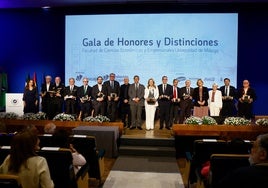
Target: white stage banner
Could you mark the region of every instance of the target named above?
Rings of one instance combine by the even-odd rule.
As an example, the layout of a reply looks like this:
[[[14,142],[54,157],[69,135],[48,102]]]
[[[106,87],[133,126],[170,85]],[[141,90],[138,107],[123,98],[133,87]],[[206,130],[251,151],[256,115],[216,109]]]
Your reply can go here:
[[[23,93],[6,93],[6,112],[13,112],[19,115],[19,116],[23,115]]]

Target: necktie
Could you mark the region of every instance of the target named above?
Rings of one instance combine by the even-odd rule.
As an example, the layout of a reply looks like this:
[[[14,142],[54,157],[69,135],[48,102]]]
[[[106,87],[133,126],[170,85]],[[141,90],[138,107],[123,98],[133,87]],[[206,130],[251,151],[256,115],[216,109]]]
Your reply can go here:
[[[173,98],[177,98],[176,91],[176,87],[174,87],[173,92]]]
[[[84,86],[84,94],[86,94],[87,88],[87,86]]]
[[[135,86],[136,98],[138,95],[138,84],[135,84]]]
[[[73,90],[73,86],[70,86],[70,90],[72,93]]]
[[[189,88],[187,88],[187,94],[189,94]]]
[[[166,84],[164,84],[163,94],[164,92],[165,94],[166,88]]]
[[[214,102],[215,100],[215,91],[212,92],[212,97],[211,102]]]
[[[111,81],[111,88],[114,89],[114,81]]]

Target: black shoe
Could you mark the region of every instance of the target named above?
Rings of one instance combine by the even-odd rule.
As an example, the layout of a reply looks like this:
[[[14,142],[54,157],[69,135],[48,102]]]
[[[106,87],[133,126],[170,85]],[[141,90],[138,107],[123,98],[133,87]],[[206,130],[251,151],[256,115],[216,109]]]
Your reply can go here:
[[[129,129],[131,130],[136,128],[131,126]]]
[[[170,127],[165,127],[166,129],[171,130]]]
[[[162,127],[158,128],[161,130],[164,128]]]
[[[142,127],[136,127],[140,130],[142,130]]]

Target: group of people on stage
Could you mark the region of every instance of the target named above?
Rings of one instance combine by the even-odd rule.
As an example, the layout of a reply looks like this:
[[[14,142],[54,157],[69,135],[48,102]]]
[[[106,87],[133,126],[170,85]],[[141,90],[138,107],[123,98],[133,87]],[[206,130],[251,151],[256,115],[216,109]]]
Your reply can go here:
[[[125,77],[122,86],[115,79],[115,74],[111,73],[108,80],[103,82],[102,76],[97,77],[97,83],[92,87],[88,85],[89,79],[85,77],[83,79],[83,85],[79,87],[75,85],[75,78],[69,78],[69,85],[65,86],[61,81],[60,77],[56,77],[53,84],[51,76],[45,76],[45,83],[41,86],[42,107],[42,111],[46,113],[49,119],[60,113],[64,112],[68,114],[76,114],[79,121],[88,116],[95,116],[100,115],[107,116],[111,122],[115,122],[119,111],[124,125],[132,129],[137,128],[142,130],[142,111],[144,106],[146,117],[146,130],[154,129],[154,124],[156,109],[159,109],[160,129],[170,129],[174,123],[184,123],[185,119],[192,115],[200,117],[205,116],[221,116],[225,117],[237,115],[249,119],[253,116],[252,111],[253,103],[256,99],[256,94],[253,88],[251,88],[248,80],[243,80],[243,86],[238,90],[233,86],[231,86],[229,77],[224,79],[224,85],[218,89],[218,85],[214,83],[211,90],[205,87],[202,79],[197,80],[197,87],[193,88],[190,80],[185,80],[185,86],[178,88],[179,80],[174,78],[172,85],[168,83],[168,76],[163,76],[161,85],[156,85],[154,79],[150,78],[146,86],[139,82],[139,76],[135,74],[132,85],[129,82],[129,78]],[[38,98],[38,91],[34,84],[33,80],[29,80],[25,88],[23,99],[24,103],[24,113],[33,112],[37,112]]]

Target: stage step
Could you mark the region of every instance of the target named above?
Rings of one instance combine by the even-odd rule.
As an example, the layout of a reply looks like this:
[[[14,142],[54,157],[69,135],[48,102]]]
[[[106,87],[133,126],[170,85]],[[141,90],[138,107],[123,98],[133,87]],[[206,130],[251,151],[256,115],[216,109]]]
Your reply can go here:
[[[176,156],[175,143],[174,138],[138,138],[128,137],[123,135],[120,140],[119,153],[119,155],[148,156],[159,156],[174,157]]]

